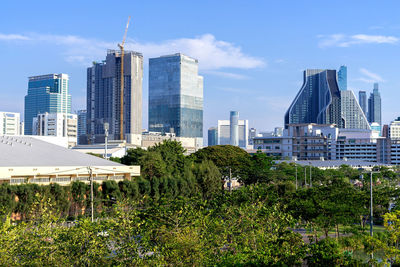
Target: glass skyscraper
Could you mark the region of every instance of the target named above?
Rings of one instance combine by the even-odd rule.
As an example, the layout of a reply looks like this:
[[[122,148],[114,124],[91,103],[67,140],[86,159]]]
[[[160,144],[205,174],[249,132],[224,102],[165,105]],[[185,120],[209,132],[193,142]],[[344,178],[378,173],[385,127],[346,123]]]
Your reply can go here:
[[[374,83],[374,87],[373,91],[370,95],[370,96],[368,100],[368,118],[370,123],[376,122],[377,123],[381,126],[382,126],[381,117],[381,97],[379,92],[378,83]]]
[[[301,88],[285,115],[285,127],[289,124],[309,123],[326,124],[335,124],[342,128],[340,92],[337,82],[336,70],[309,69],[304,72],[304,81]]]
[[[179,53],[172,55],[164,56],[149,59],[149,131],[165,133],[173,132],[179,137],[186,137],[203,138],[203,77],[198,75],[198,61],[185,55]]]
[[[218,144],[218,132],[216,127],[212,127],[208,129],[208,146],[214,146]]]
[[[339,68],[338,75],[338,85],[340,90],[343,91],[347,90],[347,66],[342,66]]]
[[[367,96],[366,91],[359,91],[359,104],[365,115],[367,116]]]
[[[25,135],[32,135],[33,118],[34,118],[40,113],[71,113],[71,96],[68,92],[68,85],[69,79],[67,74],[50,74],[46,75],[35,76],[29,77],[28,86],[28,92],[25,97],[24,128]]]

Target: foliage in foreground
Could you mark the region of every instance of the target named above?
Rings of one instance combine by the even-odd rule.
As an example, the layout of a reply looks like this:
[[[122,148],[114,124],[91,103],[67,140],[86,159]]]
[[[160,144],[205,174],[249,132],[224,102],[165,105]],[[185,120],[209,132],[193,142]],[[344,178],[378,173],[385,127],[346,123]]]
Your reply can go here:
[[[8,217],[0,222],[0,265],[14,266],[25,265],[46,265],[101,266],[118,265],[139,266],[168,265],[172,266],[205,265],[239,265],[244,266],[275,265],[300,266],[305,259],[317,266],[328,263],[343,264],[346,259],[343,253],[331,248],[339,245],[334,241],[322,241],[316,244],[308,245],[303,242],[301,235],[291,230],[296,221],[292,216],[282,211],[279,205],[270,205],[263,201],[237,203],[228,196],[219,196],[226,200],[226,204],[218,205],[214,202],[196,198],[161,199],[155,203],[149,203],[148,200],[118,202],[113,207],[107,217],[92,222],[85,217],[69,225],[59,217],[54,206],[54,200],[36,194],[30,220],[13,225]]]

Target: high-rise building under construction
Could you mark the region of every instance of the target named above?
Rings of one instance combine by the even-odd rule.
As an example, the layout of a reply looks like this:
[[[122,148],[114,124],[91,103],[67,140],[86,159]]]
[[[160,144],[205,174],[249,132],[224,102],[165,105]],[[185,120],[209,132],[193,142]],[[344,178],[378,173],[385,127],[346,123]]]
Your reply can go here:
[[[109,138],[112,140],[119,140],[121,125],[120,121],[121,99],[121,55],[119,50],[108,50],[106,60],[100,63],[94,62],[92,67],[87,68],[87,142],[94,143],[104,141],[104,123],[109,123]],[[141,53],[130,51],[125,51],[124,58],[124,68],[123,125],[123,137],[130,143],[140,143],[140,138],[142,127],[142,93],[143,71],[143,57]]]

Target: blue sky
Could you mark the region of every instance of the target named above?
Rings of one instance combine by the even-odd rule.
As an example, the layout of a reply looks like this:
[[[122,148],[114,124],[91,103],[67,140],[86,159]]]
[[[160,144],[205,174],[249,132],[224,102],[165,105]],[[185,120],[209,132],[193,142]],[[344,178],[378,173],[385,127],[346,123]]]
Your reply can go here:
[[[216,124],[218,119],[227,119],[231,110],[240,110],[240,118],[249,120],[250,126],[262,130],[271,130],[276,126],[282,126],[284,113],[301,86],[303,70],[307,68],[324,68],[337,69],[343,64],[348,66],[348,87],[358,95],[358,90],[372,91],[373,82],[379,82],[383,108],[383,122],[388,123],[400,115],[399,101],[400,93],[400,21],[398,17],[399,1],[238,1],[173,1],[87,1],[71,1],[62,2],[52,1],[10,1],[3,3],[0,12],[0,110],[7,111],[23,112],[28,76],[52,73],[66,73],[70,75],[70,89],[74,110],[86,108],[86,69],[92,61],[105,59],[106,48],[115,48],[122,38],[127,17],[132,16],[131,23],[128,33],[127,48],[142,52],[145,57],[145,74],[143,86],[143,128],[147,127],[148,58],[172,53],[181,52],[199,59],[200,74],[204,76],[204,130]]]

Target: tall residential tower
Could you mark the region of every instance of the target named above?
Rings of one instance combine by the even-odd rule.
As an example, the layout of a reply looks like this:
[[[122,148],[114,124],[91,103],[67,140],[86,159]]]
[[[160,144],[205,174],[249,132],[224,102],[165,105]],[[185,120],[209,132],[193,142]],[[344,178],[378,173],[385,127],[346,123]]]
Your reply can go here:
[[[290,124],[302,124],[306,123],[327,124],[335,124],[339,128],[362,129],[370,129],[367,119],[354,94],[351,90],[347,90],[346,82],[347,78],[346,72],[347,68],[343,65],[340,69],[341,74],[336,76],[336,70],[306,70],[304,73],[304,83],[285,115],[285,128]],[[341,79],[342,86],[340,91],[337,79]]]
[[[120,80],[121,58],[120,51],[112,50],[108,50],[106,60],[100,63],[93,63],[93,66],[87,69],[87,127],[88,141],[92,143],[100,142],[104,142],[104,123],[109,123],[109,137],[112,141],[120,139],[120,111],[121,103],[120,99],[121,85]],[[131,51],[125,51],[124,58],[124,117],[123,126],[124,137],[129,143],[140,144],[142,125],[142,92],[143,70],[143,58],[142,54]]]
[[[342,125],[341,114],[341,108],[340,93],[337,80],[336,70],[310,69],[304,71],[304,80],[301,88],[285,115],[285,127],[289,124],[310,123]]]

